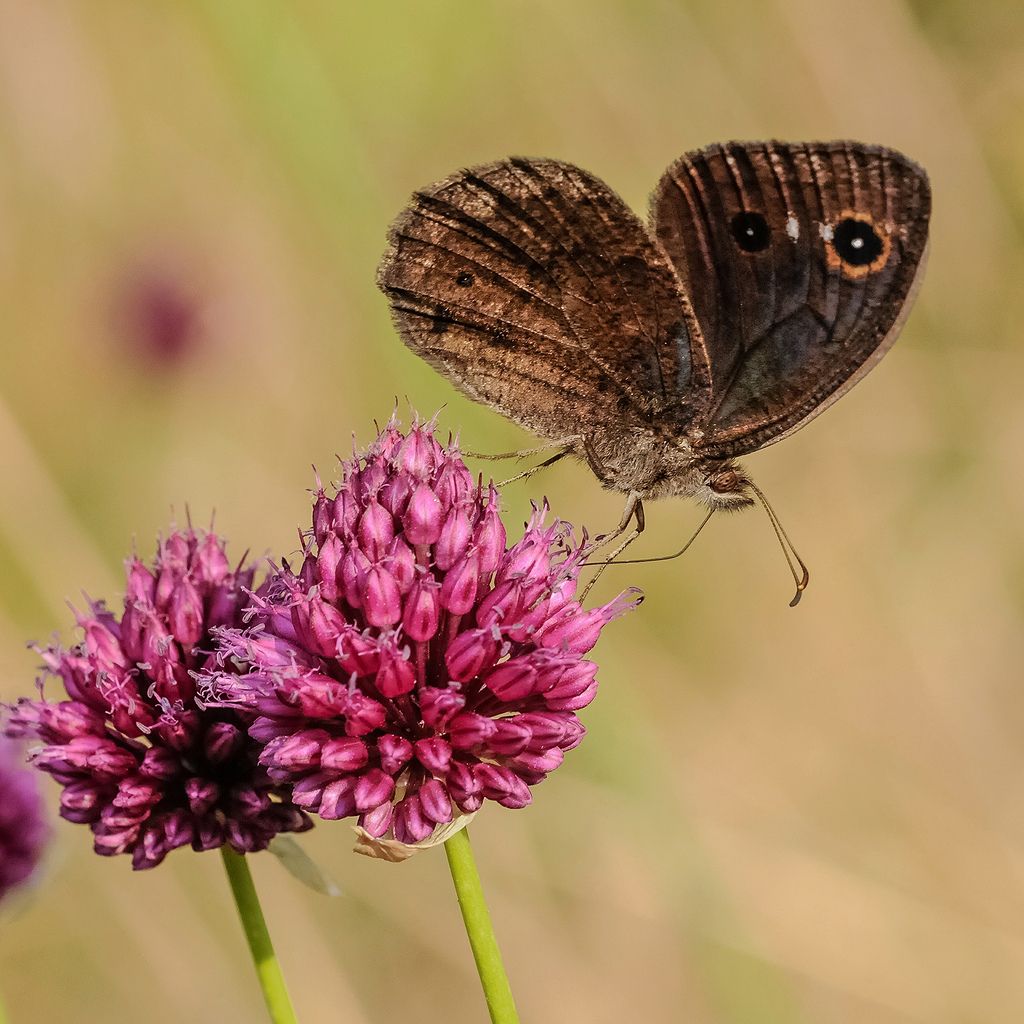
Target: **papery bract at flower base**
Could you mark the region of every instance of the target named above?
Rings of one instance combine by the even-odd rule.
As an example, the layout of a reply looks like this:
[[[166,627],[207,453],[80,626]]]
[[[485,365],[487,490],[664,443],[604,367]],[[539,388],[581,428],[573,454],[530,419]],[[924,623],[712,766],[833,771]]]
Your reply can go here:
[[[476,483],[454,447],[438,444],[429,425],[416,425],[404,435],[393,421],[365,454],[345,463],[341,488],[331,495],[320,487],[313,507],[313,525],[300,571],[283,566],[256,595],[248,629],[228,628],[217,631],[225,670],[203,680],[212,700],[257,714],[250,734],[266,745],[260,758],[273,779],[293,784],[294,803],[327,819],[355,817],[366,836],[407,844],[422,843],[455,818],[475,812],[486,799],[514,809],[530,803],[530,788],[544,779],[580,741],[585,731],[576,714],[596,693],[596,664],[584,658],[608,621],[637,602],[634,593],[587,611],[573,598],[585,550],[564,522],[545,523],[547,508],[536,510],[522,538],[507,549],[496,489]]]
[[[135,869],[154,867],[176,846],[208,851],[226,844],[243,853],[264,849],[277,832],[307,830],[313,824],[258,763],[259,745],[246,734],[250,720],[230,708],[207,708],[196,701],[196,674],[213,663],[211,629],[238,626],[253,580],[252,568],[231,571],[222,542],[213,533],[174,530],[161,544],[151,568],[134,557],[128,565],[124,611],[120,619],[96,601],[78,618],[84,640],[69,650],[53,647],[40,651],[49,674],[60,676],[69,699],[57,703],[24,699],[8,711],[7,735],[35,738],[44,744],[32,754],[33,763],[62,784],[61,816],[91,826],[97,854],[131,854]]]
[[[10,891],[26,882],[36,869],[50,834],[35,774],[24,765],[24,756],[19,746],[0,736],[0,903]]]

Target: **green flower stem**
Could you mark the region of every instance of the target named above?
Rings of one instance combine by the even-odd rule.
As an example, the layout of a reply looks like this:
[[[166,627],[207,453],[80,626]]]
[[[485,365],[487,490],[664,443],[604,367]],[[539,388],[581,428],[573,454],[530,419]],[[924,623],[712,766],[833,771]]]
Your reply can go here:
[[[5,1010],[5,1006],[3,1002],[2,998],[0,998],[0,1024],[7,1024],[8,1018]]]
[[[504,968],[470,844],[468,830],[463,828],[445,842],[445,849],[459,904],[489,1012],[492,1024],[518,1024],[519,1019],[508,979]]]
[[[283,975],[272,944],[246,857],[224,844],[221,849],[224,864],[270,1017],[273,1024],[297,1024],[297,1019],[289,997]]]

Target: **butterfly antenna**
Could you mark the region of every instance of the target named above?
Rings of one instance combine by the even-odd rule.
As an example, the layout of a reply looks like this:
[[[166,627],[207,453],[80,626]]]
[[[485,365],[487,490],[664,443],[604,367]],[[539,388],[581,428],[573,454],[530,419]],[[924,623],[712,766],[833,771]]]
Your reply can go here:
[[[687,551],[713,516],[715,510],[711,509],[694,532],[683,546],[673,554],[661,556],[631,559],[616,559],[598,563],[588,562],[588,566],[601,565],[623,565],[649,563],[672,560],[681,556]]]
[[[781,546],[789,568],[796,586],[796,592],[790,603],[790,607],[795,607],[799,602],[803,593],[809,582],[809,571],[806,565],[800,557],[773,509],[760,489],[752,482],[748,480],[747,484],[759,500],[767,515]]]

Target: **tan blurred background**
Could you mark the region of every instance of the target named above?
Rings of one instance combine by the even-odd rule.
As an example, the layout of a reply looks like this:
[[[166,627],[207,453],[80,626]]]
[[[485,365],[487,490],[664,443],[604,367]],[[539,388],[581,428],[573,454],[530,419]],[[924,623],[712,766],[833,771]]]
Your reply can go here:
[[[120,595],[120,566],[134,536],[145,553],[174,510],[216,520],[234,547],[287,551],[307,517],[312,462],[325,470],[404,395],[483,451],[519,446],[525,435],[457,395],[399,344],[372,279],[388,224],[412,190],[463,165],[515,153],[567,158],[601,175],[639,210],[664,167],[684,150],[725,138],[857,138],[899,147],[928,168],[936,195],[931,266],[904,337],[876,372],[808,430],[748,461],[814,571],[811,589],[794,612],[782,557],[762,515],[716,519],[683,562],[609,571],[600,590],[641,584],[650,600],[601,641],[603,692],[584,716],[591,735],[521,814],[491,809],[473,827],[475,845],[524,1020],[572,1024],[623,1020],[704,1024],[1008,1024],[1024,1019],[1024,698],[1021,691],[1024,469],[1024,14],[1017,1],[767,0],[763,2],[347,3],[0,0],[0,696],[30,692],[36,660],[23,643],[71,626],[65,598]],[[41,885],[0,926],[0,983],[15,1023],[260,1021],[262,1008],[217,857],[180,852],[154,873],[93,856],[86,830],[63,824]],[[479,1022],[485,1015],[441,852],[396,867],[351,856],[347,827],[328,824],[306,842],[348,894],[330,901],[301,888],[265,855],[254,866],[303,1022]],[[603,530],[620,510],[581,467],[560,467],[509,494],[515,519],[543,492],[562,516]],[[640,555],[671,551],[699,517],[679,501],[652,506]]]

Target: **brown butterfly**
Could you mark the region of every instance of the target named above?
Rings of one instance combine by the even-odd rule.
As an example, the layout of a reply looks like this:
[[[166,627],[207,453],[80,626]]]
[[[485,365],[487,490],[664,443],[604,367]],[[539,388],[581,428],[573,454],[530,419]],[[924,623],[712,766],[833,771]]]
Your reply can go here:
[[[515,158],[464,170],[417,193],[393,225],[378,277],[404,342],[470,396],[552,442],[557,451],[543,466],[571,453],[585,460],[603,485],[629,496],[617,537],[635,524],[612,558],[644,529],[643,499],[692,495],[711,510],[744,507],[760,497],[781,539],[785,536],[761,493],[733,458],[763,448],[801,427],[847,391],[891,346],[909,310],[925,262],[931,194],[925,171],[895,150],[845,141],[821,143],[729,143],[686,154],[669,168],[653,193],[649,228],[601,180],[570,164],[552,160]],[[807,583],[803,563],[797,597]]]

